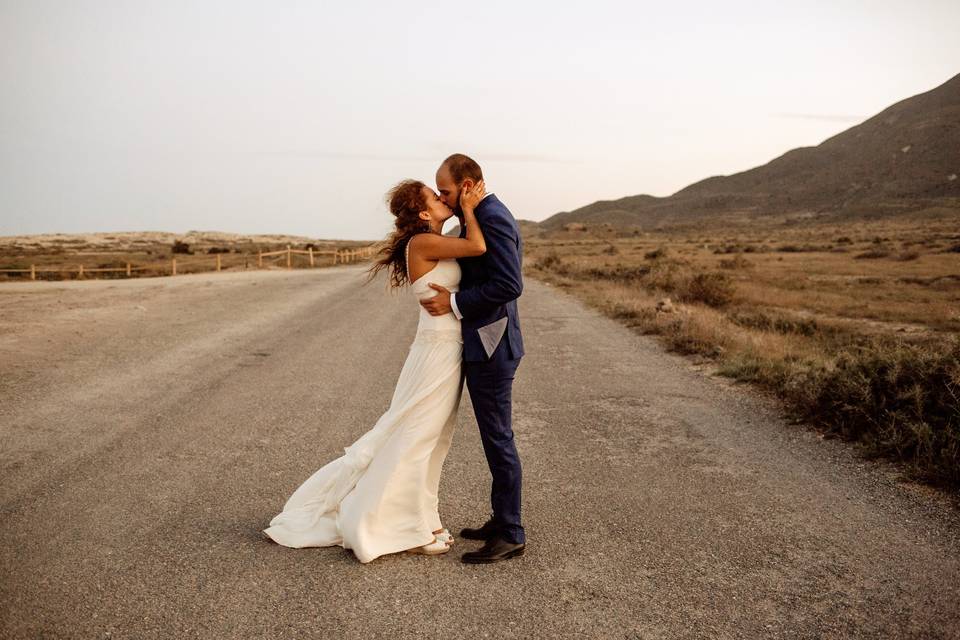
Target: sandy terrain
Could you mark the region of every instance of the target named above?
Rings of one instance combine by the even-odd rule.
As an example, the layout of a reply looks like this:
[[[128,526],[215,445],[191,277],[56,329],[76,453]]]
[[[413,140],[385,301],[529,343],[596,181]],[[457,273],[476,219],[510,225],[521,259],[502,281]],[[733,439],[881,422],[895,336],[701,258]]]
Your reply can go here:
[[[434,557],[392,555],[363,566],[342,548],[292,550],[270,543],[260,533],[296,486],[374,424],[387,407],[416,325],[417,305],[408,294],[388,295],[382,278],[361,288],[363,265],[312,270],[206,274],[117,281],[7,283],[0,285],[0,637],[207,638],[269,637],[498,638],[960,638],[960,516],[948,497],[900,480],[890,464],[862,462],[847,445],[784,422],[774,402],[709,374],[563,293],[529,278],[520,305],[526,350],[515,383],[514,426],[524,467],[524,515],[529,547],[521,559],[490,566],[463,565],[457,556],[478,544],[459,539],[450,554]],[[467,391],[441,487],[441,515],[452,532],[482,523],[488,511],[489,479]]]

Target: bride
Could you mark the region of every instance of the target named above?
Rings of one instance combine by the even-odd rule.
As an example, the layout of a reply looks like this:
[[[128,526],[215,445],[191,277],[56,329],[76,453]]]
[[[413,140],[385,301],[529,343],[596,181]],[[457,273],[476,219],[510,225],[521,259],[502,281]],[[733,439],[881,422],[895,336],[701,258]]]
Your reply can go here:
[[[462,391],[462,339],[460,322],[453,313],[433,317],[419,302],[419,324],[398,379],[390,405],[372,428],[344,450],[344,454],[317,470],[294,491],[263,533],[278,544],[296,548],[339,545],[352,551],[360,562],[367,563],[382,555],[403,551],[433,555],[447,552],[454,539],[441,523],[438,511],[438,492],[441,469],[450,446]],[[409,286],[419,301],[437,293],[428,286],[425,278],[457,292],[461,273],[456,258],[482,255],[487,249],[473,210],[485,194],[482,181],[461,196],[466,238],[442,236],[442,224],[454,214],[433,190],[420,181],[406,180],[395,186],[388,194],[389,209],[395,217],[395,228],[380,251],[381,257],[370,270],[370,280],[383,268],[390,268],[390,286]]]

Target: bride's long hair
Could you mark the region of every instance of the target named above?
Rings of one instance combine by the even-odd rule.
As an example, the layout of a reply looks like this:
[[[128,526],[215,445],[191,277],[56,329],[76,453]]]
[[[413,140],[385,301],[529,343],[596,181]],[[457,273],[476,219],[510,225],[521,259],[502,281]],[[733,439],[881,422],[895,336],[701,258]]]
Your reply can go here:
[[[405,249],[408,241],[416,234],[430,231],[429,221],[420,218],[418,213],[427,209],[427,202],[423,192],[424,183],[416,180],[403,180],[386,193],[386,201],[389,209],[395,218],[395,229],[381,244],[376,254],[378,257],[368,272],[367,282],[371,281],[383,268],[390,268],[390,287],[399,288],[408,283]]]

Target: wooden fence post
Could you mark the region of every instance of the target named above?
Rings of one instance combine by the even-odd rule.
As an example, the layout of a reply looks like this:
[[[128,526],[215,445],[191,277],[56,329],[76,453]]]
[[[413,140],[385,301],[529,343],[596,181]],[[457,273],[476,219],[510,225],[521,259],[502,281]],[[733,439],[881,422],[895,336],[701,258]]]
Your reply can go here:
[[[217,253],[216,256],[216,270],[217,272],[221,271],[221,254]]]
[[[36,275],[35,264],[31,264],[30,277],[31,280],[36,280]]]
[[[175,275],[177,274],[176,263],[176,258],[172,258],[171,275]]]
[[[291,249],[290,245],[287,245],[287,269],[291,269]]]
[[[126,264],[126,276],[129,277],[131,276],[131,264],[132,263],[128,262]]]
[[[309,258],[309,262],[311,267],[314,267],[314,260],[313,249],[312,247],[308,247]]]
[[[79,265],[78,279],[82,279],[84,275],[83,263]]]

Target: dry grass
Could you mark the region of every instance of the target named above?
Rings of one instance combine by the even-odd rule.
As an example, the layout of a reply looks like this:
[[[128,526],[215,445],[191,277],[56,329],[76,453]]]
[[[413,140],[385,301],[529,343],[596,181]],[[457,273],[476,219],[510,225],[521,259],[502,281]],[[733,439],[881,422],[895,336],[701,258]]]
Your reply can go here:
[[[525,242],[526,273],[563,288],[641,333],[656,334],[673,350],[716,362],[720,374],[751,382],[780,396],[791,411],[826,432],[862,443],[866,454],[886,456],[906,462],[912,476],[937,484],[960,488],[960,254],[958,250],[960,218],[935,221],[889,221],[852,225],[726,229],[719,233],[662,231],[616,237],[533,236]]]
[[[359,248],[370,243],[358,241],[317,240],[300,236],[278,235],[246,235],[209,231],[191,231],[184,234],[161,232],[130,232],[75,234],[46,234],[0,237],[0,269],[29,269],[32,263],[39,269],[62,268],[64,272],[44,272],[36,274],[38,279],[53,280],[76,278],[79,265],[85,268],[125,268],[127,263],[144,269],[133,271],[131,277],[147,277],[170,274],[171,258],[176,258],[178,274],[215,270],[216,256],[220,255],[222,270],[240,270],[257,268],[257,251],[269,252],[285,249],[288,245],[295,250],[311,247],[318,251]],[[86,278],[127,278],[125,272],[100,272],[84,274]],[[287,260],[285,256],[264,258],[264,267],[285,266]],[[0,281],[29,279],[29,274],[0,274]],[[331,256],[322,255],[315,258],[316,266],[332,264]],[[308,259],[303,256],[297,256],[292,260],[295,267],[308,266]]]

